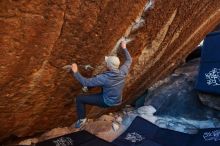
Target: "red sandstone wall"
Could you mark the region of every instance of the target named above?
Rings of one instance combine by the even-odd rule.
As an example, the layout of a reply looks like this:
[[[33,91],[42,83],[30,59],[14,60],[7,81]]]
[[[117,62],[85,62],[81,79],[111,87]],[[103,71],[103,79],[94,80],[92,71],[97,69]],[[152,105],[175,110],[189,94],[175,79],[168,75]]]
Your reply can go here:
[[[30,1],[22,0],[18,1],[12,0],[2,0],[0,4],[0,88],[0,139],[6,138],[12,134],[18,136],[25,136],[44,131],[53,127],[70,125],[75,119],[74,97],[80,93],[81,85],[62,69],[62,66],[75,62],[81,65],[91,64],[96,70],[87,71],[80,67],[80,70],[83,75],[88,76],[101,72],[103,67],[104,56],[113,53],[117,45],[118,40],[123,36],[127,36],[131,41],[128,46],[133,58],[133,63],[124,92],[124,103],[129,103],[143,91],[156,81],[171,72],[192,50],[203,38],[206,34],[214,28],[220,21],[220,0],[196,0],[192,1],[184,0],[155,0],[153,5],[150,6],[147,0],[95,0],[38,0]],[[90,108],[90,116],[96,116],[104,111],[97,108]],[[147,7],[144,12],[145,5],[151,7]]]

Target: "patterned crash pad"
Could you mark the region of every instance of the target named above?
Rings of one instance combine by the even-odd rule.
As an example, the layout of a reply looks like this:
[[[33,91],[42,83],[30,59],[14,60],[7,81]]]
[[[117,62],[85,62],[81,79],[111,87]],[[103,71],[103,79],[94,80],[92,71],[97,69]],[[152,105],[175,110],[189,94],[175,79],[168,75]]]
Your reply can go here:
[[[38,146],[114,146],[114,144],[112,144],[101,139],[90,133],[86,131],[79,131],[77,132],[65,135],[55,138],[44,141],[37,144],[35,145]]]
[[[126,131],[116,139],[112,142],[117,146],[220,146],[220,128],[210,129],[204,129],[200,130],[198,134],[187,134],[167,129],[161,128],[155,125],[140,117],[136,117],[135,119]]]
[[[206,36],[202,49],[201,62],[198,77],[196,87],[199,91],[203,91],[204,92],[218,94],[220,95],[220,32],[213,32],[215,33],[210,33],[210,34]]]

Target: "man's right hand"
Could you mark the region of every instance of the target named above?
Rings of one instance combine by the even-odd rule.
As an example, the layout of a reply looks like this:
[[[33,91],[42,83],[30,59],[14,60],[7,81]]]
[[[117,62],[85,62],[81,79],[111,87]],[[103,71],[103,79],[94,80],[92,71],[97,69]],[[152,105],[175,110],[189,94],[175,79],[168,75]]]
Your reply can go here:
[[[126,49],[126,41],[122,41],[121,44],[122,49]]]

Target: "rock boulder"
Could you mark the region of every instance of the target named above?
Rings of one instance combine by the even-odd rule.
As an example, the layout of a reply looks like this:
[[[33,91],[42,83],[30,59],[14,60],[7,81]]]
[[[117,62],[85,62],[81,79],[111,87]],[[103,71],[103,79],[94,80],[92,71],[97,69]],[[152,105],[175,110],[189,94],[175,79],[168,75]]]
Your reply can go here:
[[[84,76],[88,77],[104,71],[104,56],[116,53],[118,48],[118,44],[124,35],[129,42],[128,48],[133,58],[133,64],[127,80],[123,95],[125,104],[132,102],[138,96],[147,88],[159,79],[171,72],[175,67],[181,63],[184,59],[203,38],[210,31],[220,22],[220,0],[196,0],[192,1],[186,0],[179,1],[173,0],[141,0],[137,1],[129,0],[119,1],[107,0],[91,1],[83,0],[40,0],[28,1],[4,0],[0,2],[0,47],[0,126],[0,141],[8,137],[14,135],[19,137],[28,136],[57,127],[67,126],[73,123],[76,118],[75,103],[74,99],[81,90],[81,85],[62,69],[63,66],[75,62],[80,65],[80,71]],[[107,110],[91,107],[88,110],[89,115],[94,117],[100,115]],[[94,70],[85,70],[85,65],[93,66]]]

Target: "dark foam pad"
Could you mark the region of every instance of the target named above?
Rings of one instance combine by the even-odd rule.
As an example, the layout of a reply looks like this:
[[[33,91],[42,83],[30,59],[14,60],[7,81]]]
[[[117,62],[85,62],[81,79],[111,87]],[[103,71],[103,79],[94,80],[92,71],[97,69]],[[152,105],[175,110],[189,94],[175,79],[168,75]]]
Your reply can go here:
[[[119,146],[220,146],[220,128],[208,129],[203,129],[199,130],[198,134],[188,134],[175,131],[167,129],[161,128],[140,117],[136,117],[132,123],[125,132],[112,142],[116,145]]]
[[[202,48],[202,54],[199,72],[196,85],[196,89],[203,92],[211,93],[220,95],[220,40],[220,32],[217,32],[207,35],[204,41],[204,44]]]
[[[105,141],[86,131],[79,131],[77,132],[61,136],[56,138],[50,139],[39,143],[35,145],[37,146],[94,146],[112,146],[114,145],[110,143]]]
[[[200,130],[198,134],[196,134],[196,135],[192,141],[192,144],[190,145],[195,146],[220,146],[220,128],[214,128],[210,129],[204,129]]]

